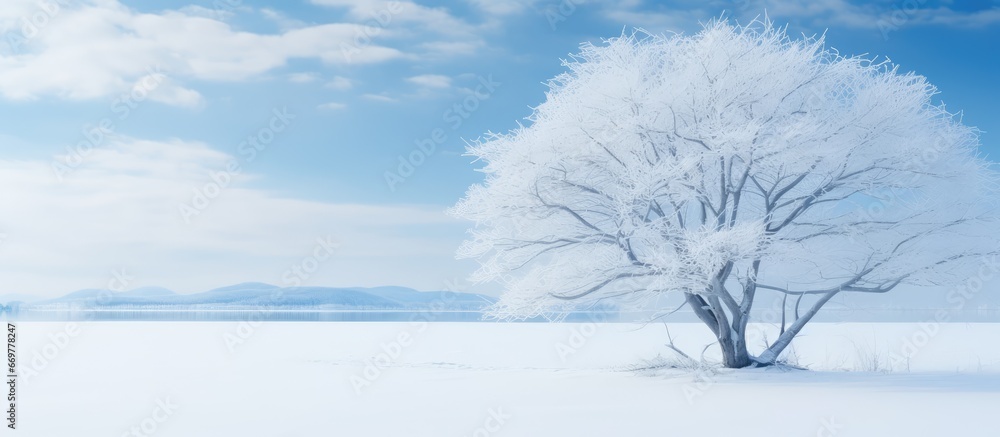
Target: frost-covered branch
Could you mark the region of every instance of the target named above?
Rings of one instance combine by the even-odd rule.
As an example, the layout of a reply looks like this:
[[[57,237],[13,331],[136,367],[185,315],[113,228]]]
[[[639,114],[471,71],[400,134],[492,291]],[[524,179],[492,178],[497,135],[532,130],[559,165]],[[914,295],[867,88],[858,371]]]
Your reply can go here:
[[[581,47],[581,53],[565,63],[566,72],[550,82],[550,90],[527,123],[506,134],[493,134],[470,147],[469,154],[484,164],[485,182],[473,186],[451,212],[477,223],[458,255],[481,261],[474,280],[500,282],[506,287],[494,314],[515,319],[611,301],[647,309],[663,293],[679,294],[719,339],[727,366],[749,365],[744,336],[756,296],[763,290],[796,297],[796,317],[768,350],[777,353],[832,296],[842,292],[881,293],[968,276],[976,267],[973,258],[1000,253],[998,175],[978,154],[978,133],[933,101],[936,89],[921,76],[901,73],[889,63],[843,56],[825,47],[823,39],[792,39],[769,22],[738,26],[717,20],[692,36],[663,36],[634,33]],[[799,316],[803,295],[817,298]]]

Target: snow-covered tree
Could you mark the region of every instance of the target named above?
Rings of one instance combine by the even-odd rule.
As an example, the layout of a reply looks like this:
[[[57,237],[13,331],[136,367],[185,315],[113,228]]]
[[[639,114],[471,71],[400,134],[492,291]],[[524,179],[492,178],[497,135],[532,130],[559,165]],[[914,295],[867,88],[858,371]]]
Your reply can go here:
[[[584,44],[580,53],[564,63],[568,71],[552,80],[545,101],[535,109],[527,124],[507,134],[491,134],[471,146],[468,153],[484,163],[485,182],[473,186],[451,212],[477,224],[458,254],[481,260],[475,281],[500,281],[507,288],[493,311],[500,318],[527,318],[590,305],[603,300],[637,304],[676,292],[717,337],[726,368],[773,363],[802,327],[837,293],[879,293],[919,286],[951,284],[976,274],[983,260],[998,254],[997,177],[986,161],[978,156],[979,134],[933,100],[937,90],[919,75],[900,73],[893,64],[845,56],[825,47],[823,38],[792,39],[769,22],[740,26],[719,19],[692,36],[623,35],[598,45]],[[763,293],[784,293],[802,311],[758,354],[749,354],[745,333],[756,297]]]

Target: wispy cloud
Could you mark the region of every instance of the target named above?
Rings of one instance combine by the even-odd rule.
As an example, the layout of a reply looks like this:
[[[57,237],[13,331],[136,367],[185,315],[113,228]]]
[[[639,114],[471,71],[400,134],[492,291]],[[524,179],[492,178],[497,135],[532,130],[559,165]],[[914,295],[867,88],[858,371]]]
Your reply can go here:
[[[380,102],[384,102],[388,103],[397,101],[397,99],[381,94],[374,94],[368,93],[361,96],[366,99]]]
[[[447,8],[424,6],[411,1],[395,1],[389,2],[378,0],[310,0],[313,4],[347,9],[349,17],[357,21],[372,22],[381,27],[388,27],[393,25],[404,24],[417,27],[427,32],[455,36],[479,37],[476,26],[452,14]]]
[[[270,8],[262,8],[260,11],[261,15],[278,25],[282,29],[287,30],[308,27],[306,22],[292,18],[281,12]]]
[[[289,82],[297,83],[311,83],[316,81],[320,79],[320,74],[313,72],[301,72],[297,73],[293,73],[288,75]]]
[[[353,81],[348,78],[341,76],[334,76],[331,80],[327,82],[324,86],[326,88],[342,91],[351,89],[353,86]]]
[[[445,89],[451,87],[452,79],[447,76],[431,74],[426,74],[424,75],[420,75],[407,78],[406,81],[410,83],[415,84],[422,87],[440,89]]]
[[[336,102],[329,102],[317,106],[318,109],[325,110],[340,110],[344,109],[348,106],[342,103]]]
[[[0,56],[0,97],[19,100],[50,96],[73,99],[88,99],[108,96],[127,91],[135,80],[145,75],[150,68],[160,68],[179,86],[188,79],[227,82],[247,80],[285,66],[289,60],[297,58],[315,59],[330,65],[376,63],[403,57],[399,50],[371,43],[354,53],[349,60],[342,54],[343,45],[354,43],[355,36],[364,29],[364,25],[348,23],[331,23],[291,29],[277,34],[264,34],[235,29],[225,22],[203,16],[205,11],[189,9],[147,13],[135,11],[114,0],[94,0],[81,4],[65,5],[35,32],[18,39],[7,38],[12,53]],[[0,13],[0,28],[19,29],[23,16],[16,7]],[[165,99],[165,103],[189,104],[192,95],[188,92],[188,97]],[[26,8],[23,14],[30,14],[32,9]],[[34,3],[20,0],[13,3]]]
[[[313,4],[346,10],[348,19],[368,25],[371,33],[380,34],[385,30],[392,29],[409,38],[404,43],[423,50],[415,59],[440,58],[471,55],[486,45],[484,38],[486,33],[496,29],[498,23],[534,3],[534,0],[517,0],[506,2],[483,2],[475,6],[490,15],[485,19],[476,22],[467,15],[461,16],[454,13],[448,8],[437,6],[425,6],[412,1],[352,0],[310,0]]]
[[[0,233],[8,235],[0,247],[0,292],[55,294],[89,286],[103,287],[111,270],[123,268],[138,279],[135,285],[162,285],[185,292],[250,280],[281,284],[281,275],[292,263],[309,254],[317,239],[332,236],[342,243],[334,259],[312,278],[312,283],[349,286],[397,283],[425,288],[441,288],[438,282],[405,284],[411,278],[427,277],[418,270],[431,268],[432,263],[450,263],[464,225],[446,216],[440,207],[364,205],[300,200],[251,187],[253,162],[247,162],[237,149],[231,154],[215,150],[203,143],[178,140],[161,141],[121,138],[93,150],[84,163],[65,181],[57,183],[48,160],[0,160],[0,183],[17,190],[0,190],[0,203],[6,212],[0,222]],[[212,193],[207,206],[188,224],[183,218],[179,205],[190,204],[197,192]],[[455,240],[425,237],[412,229],[439,229],[443,226],[454,230]],[[235,161],[245,166],[236,174],[225,171]],[[393,265],[394,275],[386,277],[385,265]]]

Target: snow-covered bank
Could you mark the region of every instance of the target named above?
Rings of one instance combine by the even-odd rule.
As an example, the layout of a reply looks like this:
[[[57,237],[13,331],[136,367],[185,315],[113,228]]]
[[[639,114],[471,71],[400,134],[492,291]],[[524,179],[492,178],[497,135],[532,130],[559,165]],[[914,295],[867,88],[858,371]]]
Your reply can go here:
[[[807,372],[764,369],[729,372],[669,371],[650,376],[624,370],[667,351],[664,325],[584,324],[406,323],[167,323],[141,322],[41,323],[18,323],[20,369],[18,433],[30,436],[106,436],[135,435],[178,436],[282,436],[337,435],[473,436],[726,435],[880,436],[891,435],[996,435],[993,413],[1000,400],[1000,349],[979,347],[996,343],[1000,324],[817,324],[807,327],[794,346],[799,363],[815,370]],[[696,356],[712,338],[706,327],[697,324],[672,324],[669,329],[678,347]],[[842,369],[890,369],[894,372],[846,372]]]

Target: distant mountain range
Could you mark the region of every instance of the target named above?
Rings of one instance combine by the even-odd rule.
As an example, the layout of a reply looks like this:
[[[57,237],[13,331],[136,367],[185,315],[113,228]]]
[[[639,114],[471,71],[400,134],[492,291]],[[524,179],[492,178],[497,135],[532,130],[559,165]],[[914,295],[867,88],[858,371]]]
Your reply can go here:
[[[0,312],[20,320],[238,320],[262,316],[268,320],[337,320],[352,321],[375,320],[406,320],[404,314],[435,313],[434,319],[444,321],[480,321],[485,310],[496,302],[496,298],[482,294],[435,291],[424,292],[404,287],[388,286],[367,288],[287,287],[252,282],[229,286],[192,294],[179,294],[163,287],[146,287],[120,292],[98,289],[79,290],[58,298],[38,300],[29,296],[13,294],[0,295]],[[974,295],[960,307],[954,304],[954,291],[949,289],[912,289],[877,295],[845,294],[829,302],[816,318],[823,321],[930,321],[940,309],[949,310],[950,320],[973,322],[1000,320],[1000,294],[990,285]],[[657,312],[682,306],[681,296],[665,296],[646,310],[620,310],[611,302],[570,313],[566,320],[586,321],[601,313],[605,320],[630,321],[646,321]],[[771,296],[763,296],[753,312],[762,320],[777,320],[781,314],[782,298],[773,292]],[[670,315],[670,321],[698,321],[687,307]],[[787,302],[786,311],[792,311],[795,302]]]
[[[98,289],[86,289],[73,292],[59,298],[33,301],[26,301],[21,295],[10,295],[0,296],[6,308],[25,310],[87,310],[176,309],[193,310],[216,309],[244,309],[265,307],[287,309],[372,310],[397,310],[476,311],[481,310],[495,302],[495,298],[479,294],[438,291],[423,292],[403,287],[386,286],[369,288],[285,287],[262,283],[243,283],[192,294],[178,294],[163,287],[146,287],[120,292]]]

